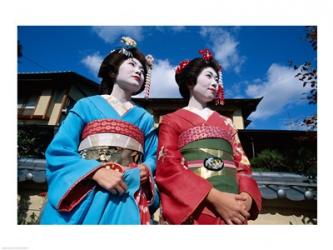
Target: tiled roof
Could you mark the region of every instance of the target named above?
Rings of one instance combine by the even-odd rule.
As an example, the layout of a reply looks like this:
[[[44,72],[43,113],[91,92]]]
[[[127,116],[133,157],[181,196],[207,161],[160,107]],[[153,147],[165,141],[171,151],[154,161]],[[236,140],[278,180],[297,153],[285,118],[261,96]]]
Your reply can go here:
[[[259,186],[261,192],[264,199],[269,199],[286,198],[293,201],[310,200],[317,200],[317,180],[303,175],[294,174],[290,173],[272,172],[254,172],[253,175],[257,182]]]
[[[45,169],[46,161],[43,159],[37,159],[21,158],[19,159],[18,160],[18,180],[19,182],[28,181],[32,181],[38,183],[44,183],[46,182]]]

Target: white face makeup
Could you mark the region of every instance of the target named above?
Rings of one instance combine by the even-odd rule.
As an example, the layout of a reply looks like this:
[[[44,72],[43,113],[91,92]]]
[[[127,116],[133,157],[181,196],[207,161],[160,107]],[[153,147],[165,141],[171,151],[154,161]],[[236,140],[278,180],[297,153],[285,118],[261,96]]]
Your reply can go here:
[[[215,99],[218,83],[218,76],[215,70],[211,67],[207,67],[202,70],[202,71],[198,76],[196,85],[195,85],[191,91],[191,93],[199,103],[205,104]]]
[[[144,69],[140,61],[135,58],[131,58],[127,59],[120,65],[117,76],[116,81],[120,88],[131,93],[134,93],[138,91],[141,87],[144,81]]]

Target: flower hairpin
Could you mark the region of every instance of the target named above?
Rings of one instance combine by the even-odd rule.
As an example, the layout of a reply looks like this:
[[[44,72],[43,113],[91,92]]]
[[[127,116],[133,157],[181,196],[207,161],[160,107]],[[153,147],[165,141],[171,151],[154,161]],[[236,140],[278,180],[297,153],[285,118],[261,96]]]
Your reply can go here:
[[[203,50],[199,50],[199,52],[202,56],[202,57],[205,61],[209,61],[210,60],[213,58],[213,55],[209,49],[201,49]]]
[[[121,48],[118,52],[119,53],[121,53],[127,56],[128,57],[133,57],[133,56],[132,52],[127,49],[135,48],[137,44],[135,40],[129,37],[125,37],[125,36],[121,38],[121,42],[125,44],[125,47]]]
[[[125,44],[127,48],[136,47],[137,44],[135,40],[129,37],[125,37],[125,36],[121,38],[121,42]]]
[[[182,61],[181,61],[176,69],[176,73],[178,74],[182,72],[185,67],[189,64],[190,60],[184,60]]]

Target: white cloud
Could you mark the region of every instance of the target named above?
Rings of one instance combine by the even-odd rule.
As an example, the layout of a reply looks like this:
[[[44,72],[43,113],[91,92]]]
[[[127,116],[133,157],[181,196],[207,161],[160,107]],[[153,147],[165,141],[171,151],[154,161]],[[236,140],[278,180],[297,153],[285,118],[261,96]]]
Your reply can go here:
[[[231,69],[238,73],[240,72],[242,64],[245,62],[245,56],[241,56],[238,51],[237,48],[239,44],[229,31],[228,32],[221,28],[207,27],[202,27],[200,30],[200,34],[204,37],[208,37],[209,41],[212,45],[212,50],[214,51],[215,57],[222,65],[223,69],[227,70]]]
[[[99,68],[101,64],[103,59],[98,52],[97,52],[92,55],[89,55],[83,58],[81,61],[88,69],[94,76],[97,76]]]
[[[143,38],[143,28],[140,26],[100,26],[96,27],[93,27],[93,31],[97,33],[99,37],[103,39],[106,42],[111,44],[112,43],[116,41],[118,41],[121,36],[129,36],[138,41],[142,40]]]
[[[228,84],[225,88],[225,98],[236,98],[234,99],[241,98],[245,98],[243,91],[245,85],[246,86],[250,83],[247,81],[241,81],[239,82]]]
[[[175,67],[170,64],[168,60],[157,60],[157,62],[153,69],[152,76],[152,80],[151,93],[152,97],[169,97],[174,98],[181,97],[179,93],[179,89],[177,84],[175,80]]]
[[[254,84],[249,84],[246,90],[246,94],[251,98],[264,97],[258,106],[256,111],[251,115],[250,119],[256,118],[257,119],[264,119],[272,116],[278,114],[286,109],[290,106],[297,104],[303,103],[305,102],[301,99],[304,98],[303,92],[308,92],[309,88],[303,88],[302,84],[295,77],[296,72],[292,69],[288,67],[276,64],[272,64],[268,70],[267,75],[267,80],[260,83],[258,79],[256,79]]]
[[[180,95],[178,86],[175,80],[175,66],[172,66],[168,60],[156,60],[154,64],[152,75],[152,81],[151,86],[150,97],[155,98],[178,98],[182,97]],[[142,97],[144,93],[142,93],[137,97]]]

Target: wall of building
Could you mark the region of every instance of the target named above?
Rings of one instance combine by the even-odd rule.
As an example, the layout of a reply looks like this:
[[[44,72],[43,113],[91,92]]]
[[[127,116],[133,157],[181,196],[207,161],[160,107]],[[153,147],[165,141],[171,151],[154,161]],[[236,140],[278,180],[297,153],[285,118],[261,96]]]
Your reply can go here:
[[[234,124],[237,129],[244,129],[245,125],[244,127],[244,119],[242,113],[243,112],[239,109],[237,110],[235,110],[233,114],[232,119]]]

